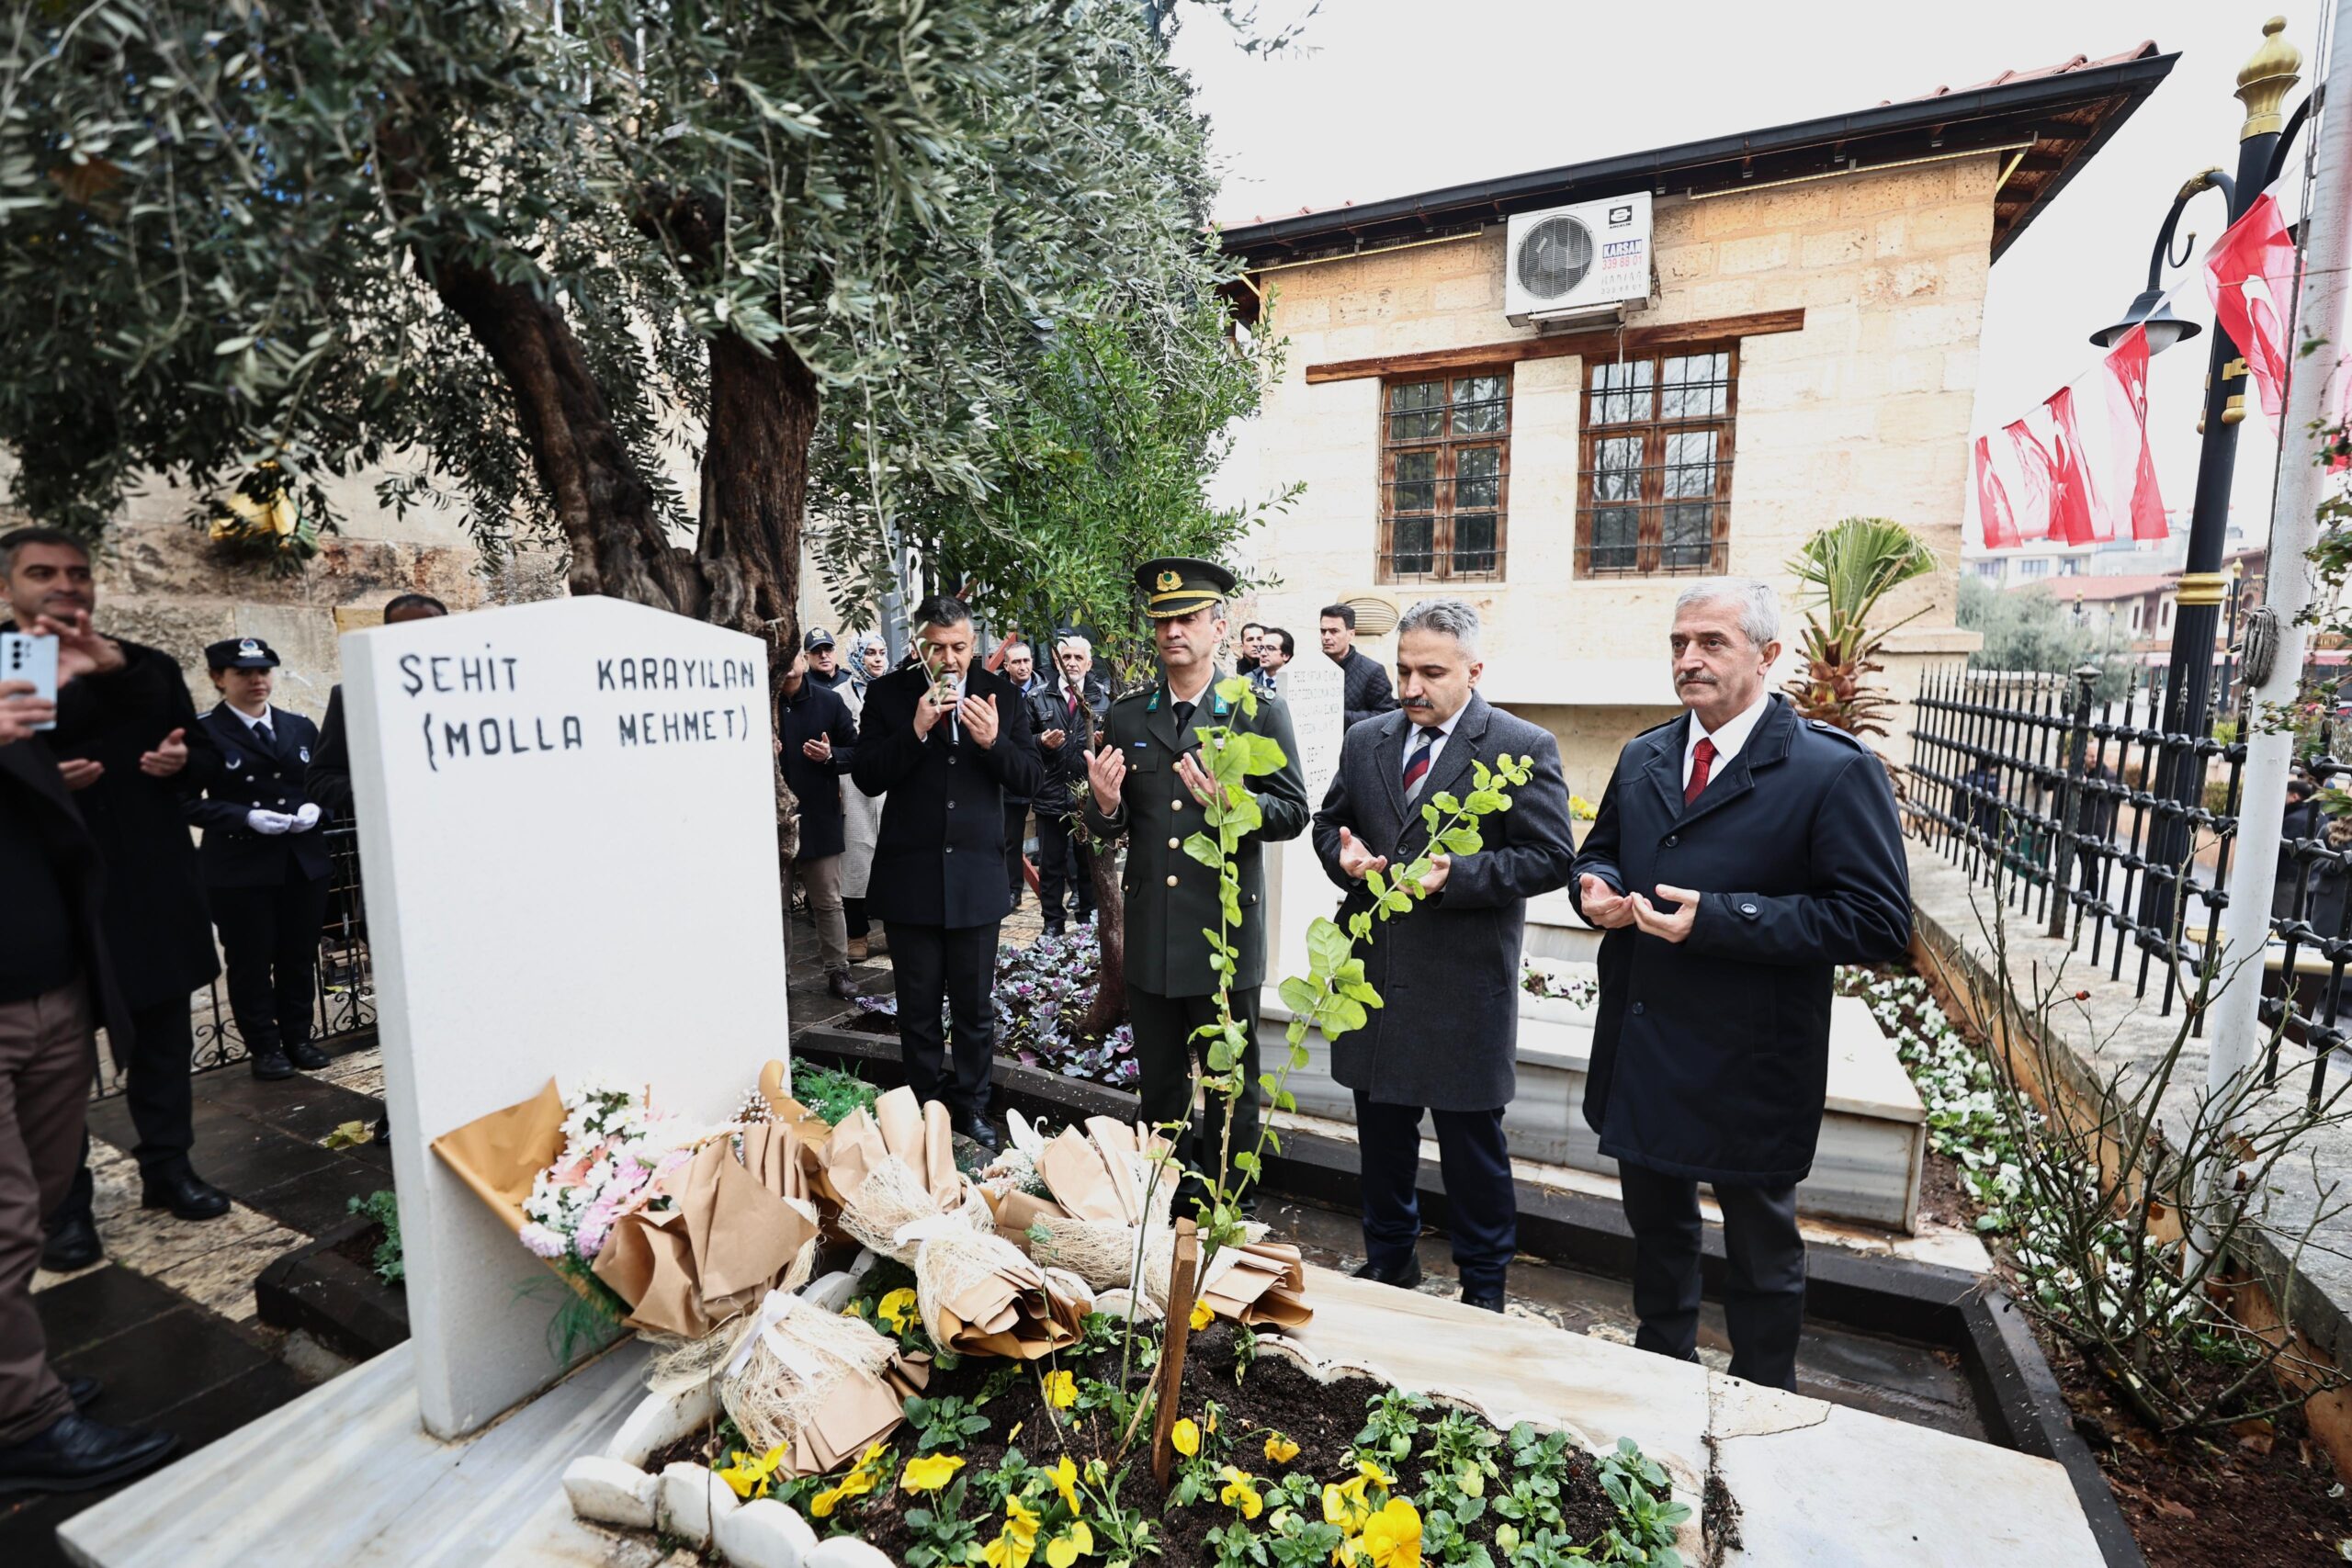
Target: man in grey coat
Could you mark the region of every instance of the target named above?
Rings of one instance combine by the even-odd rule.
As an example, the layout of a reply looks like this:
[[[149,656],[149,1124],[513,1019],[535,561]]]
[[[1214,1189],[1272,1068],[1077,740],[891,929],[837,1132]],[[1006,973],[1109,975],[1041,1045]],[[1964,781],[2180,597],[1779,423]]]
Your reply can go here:
[[[1549,732],[1491,706],[1474,690],[1482,673],[1477,612],[1459,598],[1416,604],[1398,625],[1398,710],[1350,728],[1331,786],[1313,822],[1314,845],[1329,876],[1347,893],[1339,919],[1371,906],[1366,873],[1411,863],[1429,843],[1424,805],[1470,788],[1474,760],[1492,767],[1501,756],[1532,758],[1533,778],[1513,793],[1511,810],[1486,817],[1476,853],[1435,856],[1422,882],[1428,899],[1360,947],[1367,980],[1384,998],[1364,1026],[1333,1043],[1333,1076],[1355,1092],[1366,1261],[1358,1274],[1409,1289],[1418,1282],[1419,1122],[1426,1110],[1434,1120],[1463,1301],[1501,1312],[1507,1268],[1515,1248],[1515,1201],[1501,1117],[1514,1092],[1517,1005],[1526,899],[1567,884],[1575,854],[1558,747]]]

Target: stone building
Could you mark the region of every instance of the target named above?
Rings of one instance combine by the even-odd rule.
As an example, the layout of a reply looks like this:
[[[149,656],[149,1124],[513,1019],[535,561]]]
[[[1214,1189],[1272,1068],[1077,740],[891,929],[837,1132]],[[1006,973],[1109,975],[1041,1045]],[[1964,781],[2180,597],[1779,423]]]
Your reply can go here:
[[[1291,628],[1310,658],[1317,607],[1338,599],[1397,608],[1431,592],[1461,593],[1487,618],[1486,694],[1559,736],[1573,790],[1596,797],[1623,739],[1676,712],[1663,646],[1672,597],[1695,575],[1728,571],[1789,581],[1783,563],[1813,532],[1849,513],[1893,517],[1925,536],[1947,566],[1897,593],[1889,618],[1926,612],[1896,634],[1888,679],[1907,693],[1924,663],[1974,646],[1952,623],[1980,328],[1990,266],[2166,74],[2175,58],[2146,45],[2100,61],[2083,60],[1833,117],[1341,208],[1227,225],[1222,243],[1248,263],[1241,318],[1288,340],[1284,370],[1224,479],[1238,492],[1306,481],[1301,502],[1255,540],[1257,572],[1280,581],[1257,597],[1253,616]],[[1622,307],[1525,320],[1529,270],[1565,260],[1529,250],[1527,215],[1587,205],[1605,227],[1581,264],[1607,267],[1620,218],[1648,209],[1650,277]]]

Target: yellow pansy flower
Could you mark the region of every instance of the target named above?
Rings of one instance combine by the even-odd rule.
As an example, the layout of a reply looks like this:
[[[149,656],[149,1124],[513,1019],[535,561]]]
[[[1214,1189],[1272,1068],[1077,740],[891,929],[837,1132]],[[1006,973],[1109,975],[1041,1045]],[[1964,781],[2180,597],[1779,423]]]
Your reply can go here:
[[[1078,1393],[1073,1374],[1064,1369],[1045,1372],[1042,1380],[1044,1394],[1049,1405],[1057,1409],[1069,1409],[1076,1401]]]
[[[1201,1440],[1199,1427],[1190,1418],[1182,1418],[1175,1423],[1171,1432],[1171,1441],[1177,1451],[1189,1458],[1198,1455]]]
[[[1232,1466],[1221,1467],[1221,1473],[1227,1483],[1219,1494],[1219,1502],[1237,1507],[1245,1520],[1255,1520],[1262,1510],[1262,1500],[1253,1485],[1254,1478]]]
[[[1360,1543],[1375,1568],[1421,1568],[1421,1520],[1412,1503],[1403,1497],[1395,1497],[1364,1522]]]
[[[786,1451],[786,1446],[781,1445],[758,1457],[737,1451],[733,1456],[734,1463],[716,1472],[719,1479],[727,1483],[739,1497],[746,1500],[768,1495],[773,1476]]]
[[[1081,1500],[1075,1490],[1080,1472],[1072,1461],[1066,1454],[1046,1474],[1074,1517],[1081,1512]]]
[[[895,1332],[902,1332],[917,1325],[919,1318],[916,1291],[903,1287],[888,1292],[876,1303],[876,1314]]]
[[[1214,1314],[1205,1301],[1195,1300],[1189,1315],[1189,1328],[1193,1331],[1199,1331],[1206,1327],[1213,1319]]]
[[[1023,1504],[1018,1496],[1007,1496],[1006,1501],[1007,1522],[998,1537],[984,1547],[984,1558],[989,1568],[1024,1568],[1035,1554],[1039,1515]]]
[[[1351,1535],[1358,1529],[1370,1512],[1370,1506],[1363,1495],[1361,1480],[1341,1484],[1326,1484],[1321,1492],[1325,1523],[1336,1526]]]
[[[1264,1452],[1271,1463],[1284,1464],[1295,1458],[1300,1450],[1299,1446],[1278,1432],[1269,1434],[1264,1444]]]
[[[829,1517],[839,1502],[871,1494],[876,1479],[874,1471],[884,1451],[883,1444],[876,1441],[866,1449],[847,1475],[834,1486],[820,1492],[810,1502],[809,1512],[815,1517]]]
[[[1383,1472],[1375,1462],[1359,1460],[1357,1483],[1360,1490],[1363,1484],[1376,1485],[1384,1489],[1392,1488],[1395,1483],[1394,1479]]]
[[[1092,1553],[1094,1545],[1091,1529],[1084,1521],[1075,1521],[1068,1531],[1051,1540],[1047,1544],[1046,1555],[1049,1568],[1070,1568],[1080,1557]]]
[[[901,1472],[901,1489],[913,1493],[934,1491],[946,1485],[965,1461],[959,1456],[935,1454],[910,1460]]]

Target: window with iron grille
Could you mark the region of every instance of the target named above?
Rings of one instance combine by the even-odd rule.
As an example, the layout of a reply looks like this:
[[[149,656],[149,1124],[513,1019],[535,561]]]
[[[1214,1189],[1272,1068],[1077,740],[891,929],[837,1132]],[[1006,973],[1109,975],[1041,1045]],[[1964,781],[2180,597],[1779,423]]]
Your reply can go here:
[[[1585,361],[1585,416],[1582,428],[1576,550],[1578,574],[1595,576],[1672,573],[1711,574],[1726,571],[1737,364],[1736,344],[1618,358],[1593,356]]]
[[[1508,507],[1510,374],[1504,368],[1387,381],[1383,385],[1379,578],[1387,582],[1499,579],[1504,575]]]

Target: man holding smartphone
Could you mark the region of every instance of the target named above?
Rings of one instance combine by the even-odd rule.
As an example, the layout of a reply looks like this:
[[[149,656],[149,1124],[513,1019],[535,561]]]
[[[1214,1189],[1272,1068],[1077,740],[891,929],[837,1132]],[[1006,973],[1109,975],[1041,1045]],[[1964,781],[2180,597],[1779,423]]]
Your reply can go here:
[[[179,663],[163,651],[96,633],[91,626],[96,597],[89,550],[76,537],[53,528],[26,527],[0,536],[0,574],[14,618],[4,627],[57,635],[61,679],[55,728],[41,739],[96,842],[108,886],[104,917],[108,956],[130,1010],[128,1029],[107,1032],[115,1061],[126,1070],[126,1099],[136,1133],[144,1205],[192,1222],[225,1216],[230,1201],[192,1170],[191,994],[220,973],[208,906],[184,806],[220,775],[222,760],[198,722]],[[87,1267],[102,1255],[92,1211],[93,1183],[85,1164],[62,1205],[50,1216],[43,1266],[60,1272]]]
[[[910,1084],[920,1098],[945,1102],[956,1129],[992,1151],[999,1141],[987,1117],[993,1043],[992,984],[999,926],[1012,905],[1005,881],[1005,799],[1032,797],[1042,782],[1042,765],[1019,690],[975,660],[971,612],[959,599],[942,594],[925,601],[915,613],[917,662],[871,682],[863,712],[850,777],[869,796],[887,795],[871,868],[868,912],[885,921],[895,968],[900,1043]],[[943,999],[953,1016],[952,1062],[940,1027]]]

